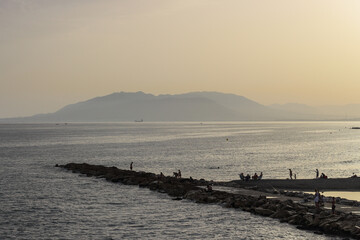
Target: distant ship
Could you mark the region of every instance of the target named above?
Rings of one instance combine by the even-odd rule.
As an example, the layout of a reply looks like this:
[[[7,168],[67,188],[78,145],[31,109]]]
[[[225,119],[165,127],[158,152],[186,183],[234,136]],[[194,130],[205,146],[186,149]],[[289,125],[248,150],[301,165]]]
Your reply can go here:
[[[135,122],[143,122],[143,119],[139,119],[141,120],[135,120]]]

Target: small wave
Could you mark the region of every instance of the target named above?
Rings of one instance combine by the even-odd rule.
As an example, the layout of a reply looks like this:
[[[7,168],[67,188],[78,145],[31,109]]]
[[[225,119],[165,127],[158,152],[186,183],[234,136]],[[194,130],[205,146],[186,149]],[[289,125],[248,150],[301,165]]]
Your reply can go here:
[[[245,155],[254,155],[256,153],[250,152],[249,153],[245,153]]]
[[[220,167],[208,167],[208,169],[220,169]]]
[[[106,204],[111,205],[119,205],[120,206],[125,204],[121,202],[111,202]]]
[[[347,161],[342,161],[339,163],[344,164],[350,164],[354,162],[351,160],[345,160]]]

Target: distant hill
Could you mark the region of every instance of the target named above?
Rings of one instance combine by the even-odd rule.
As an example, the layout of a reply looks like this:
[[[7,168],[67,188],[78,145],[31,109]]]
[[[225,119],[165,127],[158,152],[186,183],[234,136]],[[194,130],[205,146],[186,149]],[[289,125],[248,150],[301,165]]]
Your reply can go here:
[[[127,92],[119,92],[108,95],[91,99],[86,101],[68,105],[61,109],[53,113],[36,115],[24,118],[0,119],[0,122],[108,122],[133,121],[142,119],[145,121],[248,121],[255,120],[259,121],[280,120],[318,120],[325,117],[310,107],[279,105],[265,106],[244,97],[232,94],[227,94],[216,92],[193,92],[184,94],[172,95],[161,95],[157,96],[140,92],[131,93]]]

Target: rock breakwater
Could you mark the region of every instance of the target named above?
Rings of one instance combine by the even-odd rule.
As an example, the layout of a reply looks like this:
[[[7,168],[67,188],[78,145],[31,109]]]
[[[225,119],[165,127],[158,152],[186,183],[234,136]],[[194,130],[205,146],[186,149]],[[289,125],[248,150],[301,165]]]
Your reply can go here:
[[[56,167],[61,167],[70,170],[75,173],[85,174],[89,177],[99,177],[115,183],[119,182],[123,184],[132,185],[136,185],[170,195],[175,200],[187,199],[198,203],[209,204],[219,204],[228,208],[235,208],[255,214],[278,219],[282,222],[286,222],[295,225],[300,229],[312,230],[318,233],[324,233],[351,237],[356,239],[360,239],[360,217],[352,214],[339,212],[332,214],[329,210],[323,209],[317,209],[311,206],[304,206],[289,199],[282,201],[278,199],[270,199],[265,196],[256,197],[222,191],[206,191],[203,187],[210,183],[204,179],[200,180],[156,175],[155,173],[139,172],[119,169],[115,167],[107,167],[99,165],[91,165],[84,163],[80,164],[74,163],[70,163],[65,165],[56,165]]]

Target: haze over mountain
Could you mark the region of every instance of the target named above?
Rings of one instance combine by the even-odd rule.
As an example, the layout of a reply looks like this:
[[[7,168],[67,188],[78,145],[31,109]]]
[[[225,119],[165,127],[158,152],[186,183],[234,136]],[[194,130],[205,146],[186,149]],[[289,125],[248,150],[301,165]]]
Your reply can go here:
[[[316,108],[298,104],[275,105],[265,106],[244,97],[232,94],[227,94],[215,92],[196,92],[174,95],[159,95],[157,96],[140,92],[131,93],[127,92],[119,92],[108,95],[69,105],[53,113],[36,115],[30,117],[1,119],[1,122],[106,122],[131,121],[143,119],[145,121],[244,121],[255,120],[259,121],[280,120],[319,120],[324,119],[328,120],[341,119],[346,119],[341,108],[333,112],[331,107]],[[353,117],[360,116],[360,111],[354,112],[353,109],[359,109],[359,105],[354,105],[347,108],[350,113],[357,113],[350,115]]]

